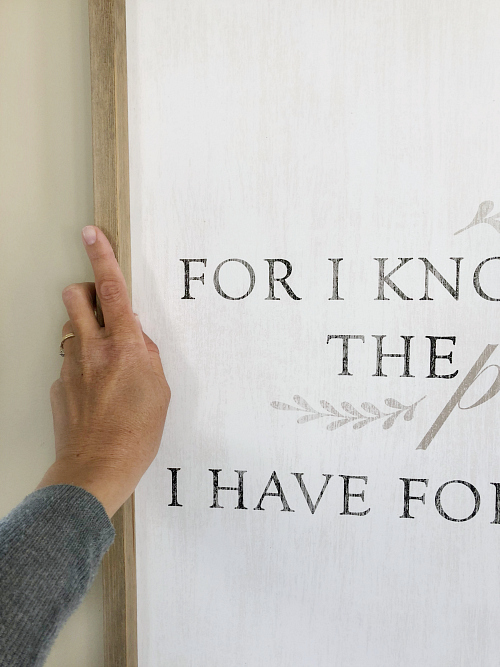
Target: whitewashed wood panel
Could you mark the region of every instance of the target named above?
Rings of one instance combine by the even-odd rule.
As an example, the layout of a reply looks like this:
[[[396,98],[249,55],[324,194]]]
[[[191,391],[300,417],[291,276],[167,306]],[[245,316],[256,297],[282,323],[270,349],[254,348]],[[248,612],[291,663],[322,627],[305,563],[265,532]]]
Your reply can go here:
[[[138,618],[140,666],[322,666],[413,667],[498,665],[500,652],[500,530],[495,483],[500,484],[498,399],[500,256],[500,3],[493,0],[382,1],[354,0],[128,0],[128,32],[133,294],[144,328],[159,344],[173,395],[161,452],[137,491]],[[290,262],[289,292],[276,280],[270,298],[269,259]],[[218,492],[221,508],[213,507],[213,470],[219,470],[219,485],[234,487],[243,479],[243,510],[236,490]],[[406,339],[410,352],[406,376],[404,357],[384,357],[377,376],[377,341],[384,353],[403,354]],[[347,370],[342,361],[343,340],[327,336],[364,336],[350,341]],[[409,483],[408,495],[426,498],[411,501],[405,514],[403,478],[427,480]],[[183,507],[172,506],[172,469],[177,467],[177,501]],[[387,281],[378,282],[383,258],[385,275],[409,258]],[[457,375],[449,378],[432,377],[431,338],[436,340],[434,375]],[[288,265],[276,261],[275,278],[284,277]],[[313,515],[300,480],[309,494],[311,507],[327,484]],[[189,296],[185,299],[185,264],[190,266]],[[332,280],[338,267],[338,293]]]

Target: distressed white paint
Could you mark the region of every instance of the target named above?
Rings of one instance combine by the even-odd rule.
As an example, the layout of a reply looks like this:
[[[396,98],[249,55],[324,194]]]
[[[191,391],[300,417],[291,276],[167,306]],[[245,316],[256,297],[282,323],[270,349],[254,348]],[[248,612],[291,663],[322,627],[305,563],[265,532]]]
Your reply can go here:
[[[500,4],[493,0],[386,1],[264,0],[127,0],[130,117],[134,302],[145,329],[158,341],[173,394],[162,450],[137,492],[137,530],[140,667],[174,665],[233,666],[494,666],[500,654],[500,526],[490,524],[494,517],[494,482],[500,482],[498,397],[470,411],[454,410],[426,451],[416,451],[417,445],[487,344],[500,342],[497,303],[480,299],[471,281],[480,260],[500,254],[500,234],[486,223],[453,236],[472,220],[481,201],[492,200],[500,210],[500,77]],[[326,418],[298,425],[299,413],[274,410],[270,401],[292,402],[297,393],[313,405],[370,402],[382,409],[388,396],[408,405],[426,395],[409,423],[400,418],[386,431],[379,420],[355,431],[350,424],[329,432]],[[464,257],[458,303],[431,275],[428,286],[434,301],[422,301],[424,265],[417,258],[393,278],[414,301],[402,301],[387,287],[388,301],[377,301],[377,257],[388,257],[388,268],[396,267],[399,257],[427,257],[453,284],[455,257]],[[481,511],[467,523],[448,522],[435,509],[434,496],[441,483],[456,479],[472,482],[481,494]],[[217,264],[228,258],[244,258],[256,271],[256,286],[249,298],[229,302],[215,292],[212,277]],[[388,352],[402,351],[402,335],[414,335],[410,378],[401,378],[402,360],[384,360],[385,378],[375,377],[375,334],[385,334]],[[293,302],[278,284],[279,301],[269,301],[265,258],[286,258],[294,265],[290,285],[303,300]],[[455,380],[429,379],[428,335],[457,337],[452,366],[438,361],[437,373],[460,370]],[[341,516],[343,481],[338,475],[367,475],[366,503],[353,499],[353,510],[372,508],[368,516]],[[222,509],[212,509],[211,468],[222,468],[221,485],[236,485],[236,469],[245,471],[245,511],[235,510],[236,492],[221,492]],[[426,503],[412,502],[414,520],[402,519],[403,487],[400,477],[429,478]],[[184,300],[182,258],[206,258],[205,283],[191,282],[194,300]],[[351,377],[341,376],[340,340],[326,345],[327,334],[364,334],[366,343],[352,342]],[[275,469],[293,513],[282,512],[279,498],[266,498],[263,512],[253,509]],[[327,473],[334,475],[313,517],[291,472],[301,472],[314,500]],[[221,270],[221,285],[232,295],[246,291],[245,268]],[[464,487],[442,498],[450,513],[466,517],[472,505]],[[482,274],[485,290],[499,297],[500,262],[491,262]],[[341,257],[340,301],[331,301],[331,257]],[[170,467],[179,467],[179,508],[170,508]],[[466,406],[482,394],[479,387],[468,392]],[[482,376],[484,390],[495,376],[493,368]],[[500,350],[489,361],[500,363]]]

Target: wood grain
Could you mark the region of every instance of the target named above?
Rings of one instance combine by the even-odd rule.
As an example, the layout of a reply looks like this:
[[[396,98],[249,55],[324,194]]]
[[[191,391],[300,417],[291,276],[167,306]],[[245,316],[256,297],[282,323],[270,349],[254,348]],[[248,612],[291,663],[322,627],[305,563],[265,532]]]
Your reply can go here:
[[[125,0],[89,0],[89,19],[91,66],[92,126],[94,191],[94,223],[105,232],[114,249],[130,290],[131,284],[129,181],[127,91],[126,34]],[[103,561],[104,625],[105,667],[135,667],[137,663],[136,580],[135,557],[134,501],[132,496],[113,518],[116,534],[115,542]]]

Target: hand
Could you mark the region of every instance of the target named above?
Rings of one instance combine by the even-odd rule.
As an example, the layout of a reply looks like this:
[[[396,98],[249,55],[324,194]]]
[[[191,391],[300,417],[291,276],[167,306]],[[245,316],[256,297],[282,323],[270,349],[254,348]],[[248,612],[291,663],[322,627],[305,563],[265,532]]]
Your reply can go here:
[[[124,279],[111,247],[104,234],[97,227],[86,227],[83,231],[84,244],[94,271],[95,283],[75,284],[65,288],[62,297],[70,318],[63,328],[63,335],[72,332],[76,335],[64,342],[65,355],[59,379],[51,387],[51,399],[55,435],[56,461],[48,470],[38,488],[56,484],[72,484],[86,489],[100,500],[110,517],[131,494],[158,452],[170,397],[170,391],[164,375],[157,346],[143,333],[140,323],[133,313]],[[96,291],[100,299],[105,326],[100,328],[94,313]]]

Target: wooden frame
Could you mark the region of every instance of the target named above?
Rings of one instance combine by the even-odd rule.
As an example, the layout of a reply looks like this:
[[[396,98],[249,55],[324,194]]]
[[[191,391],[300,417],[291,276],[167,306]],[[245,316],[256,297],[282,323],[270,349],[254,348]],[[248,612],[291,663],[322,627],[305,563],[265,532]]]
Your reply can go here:
[[[130,290],[131,285],[129,181],[126,31],[125,0],[89,0],[89,20],[91,75],[93,166],[95,224],[104,231],[112,244]],[[104,667],[137,667],[136,570],[135,557],[134,502],[133,495],[113,517],[116,534],[114,543],[103,561],[104,633]]]

